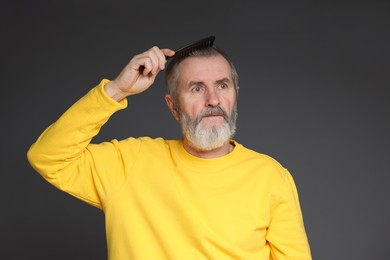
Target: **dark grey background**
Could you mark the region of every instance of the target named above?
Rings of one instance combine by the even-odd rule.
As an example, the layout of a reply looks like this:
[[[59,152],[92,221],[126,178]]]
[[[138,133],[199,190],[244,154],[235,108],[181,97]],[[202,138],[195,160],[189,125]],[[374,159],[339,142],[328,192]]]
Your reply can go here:
[[[389,235],[390,231],[389,181],[390,109],[390,61],[390,6],[389,1],[246,1],[219,2],[207,1],[118,1],[86,0],[48,1],[35,0],[31,1],[1,1],[1,116],[2,120],[1,170],[0,259],[107,259],[103,213],[55,189],[31,169],[26,160],[26,151],[42,131],[73,103],[103,78],[113,78],[132,56],[155,45],[176,49],[187,43],[209,35],[216,35],[216,44],[230,54],[237,67],[240,76],[239,117],[236,140],[250,148],[273,156],[291,171],[298,187],[307,231],[314,259],[390,259]],[[130,135],[175,138],[181,135],[165,104],[163,78],[161,74],[152,89],[130,100],[128,109],[115,114],[94,141],[125,138]]]

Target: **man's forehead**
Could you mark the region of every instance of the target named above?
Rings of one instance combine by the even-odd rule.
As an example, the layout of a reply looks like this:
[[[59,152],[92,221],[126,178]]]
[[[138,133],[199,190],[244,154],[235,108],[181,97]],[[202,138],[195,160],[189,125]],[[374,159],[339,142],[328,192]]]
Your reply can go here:
[[[189,57],[182,61],[179,65],[179,80],[190,81],[203,81],[207,79],[216,81],[217,80],[221,80],[225,78],[231,79],[231,73],[232,73],[230,65],[226,59],[221,55],[217,54],[219,55],[194,57]]]

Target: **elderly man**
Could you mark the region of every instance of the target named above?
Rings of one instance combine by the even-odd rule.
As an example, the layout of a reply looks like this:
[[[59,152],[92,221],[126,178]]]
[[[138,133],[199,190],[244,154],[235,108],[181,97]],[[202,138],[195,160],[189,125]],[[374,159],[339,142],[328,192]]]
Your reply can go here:
[[[230,59],[218,48],[211,46],[190,53],[179,59],[173,58],[166,70],[168,92],[165,98],[172,115],[181,125],[183,136],[181,140],[172,140],[132,137],[119,141],[115,140],[98,144],[90,144],[91,140],[113,113],[126,107],[128,98],[144,91],[150,87],[161,70],[165,70],[166,58],[174,55],[175,51],[154,47],[132,58],[114,81],[104,80],[70,108],[40,136],[27,153],[32,166],[48,181],[60,189],[104,211],[105,215],[109,259],[181,259],[311,259],[310,250],[305,231],[295,184],[289,172],[272,158],[248,149],[232,139],[236,129],[238,81],[237,73]]]

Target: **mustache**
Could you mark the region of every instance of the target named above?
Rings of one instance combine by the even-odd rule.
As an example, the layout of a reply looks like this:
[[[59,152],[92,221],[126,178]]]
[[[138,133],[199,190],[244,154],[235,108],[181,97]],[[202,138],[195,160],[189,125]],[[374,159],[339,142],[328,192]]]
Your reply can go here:
[[[203,110],[202,110],[197,119],[198,124],[204,117],[211,116],[222,116],[225,120],[227,122],[229,118],[227,114],[221,107],[217,106],[218,107],[209,107]]]

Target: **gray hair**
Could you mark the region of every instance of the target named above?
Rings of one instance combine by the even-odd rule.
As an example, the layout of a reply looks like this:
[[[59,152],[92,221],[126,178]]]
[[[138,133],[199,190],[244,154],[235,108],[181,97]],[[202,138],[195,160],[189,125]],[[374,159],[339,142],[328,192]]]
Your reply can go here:
[[[178,105],[178,85],[179,73],[178,66],[185,58],[190,57],[211,57],[215,56],[220,55],[226,59],[230,66],[231,70],[231,75],[236,92],[238,93],[238,75],[233,63],[227,55],[227,54],[215,46],[193,51],[187,56],[181,59],[177,58],[173,58],[168,65],[166,69],[165,79],[167,88],[167,94],[170,94],[174,102]]]

